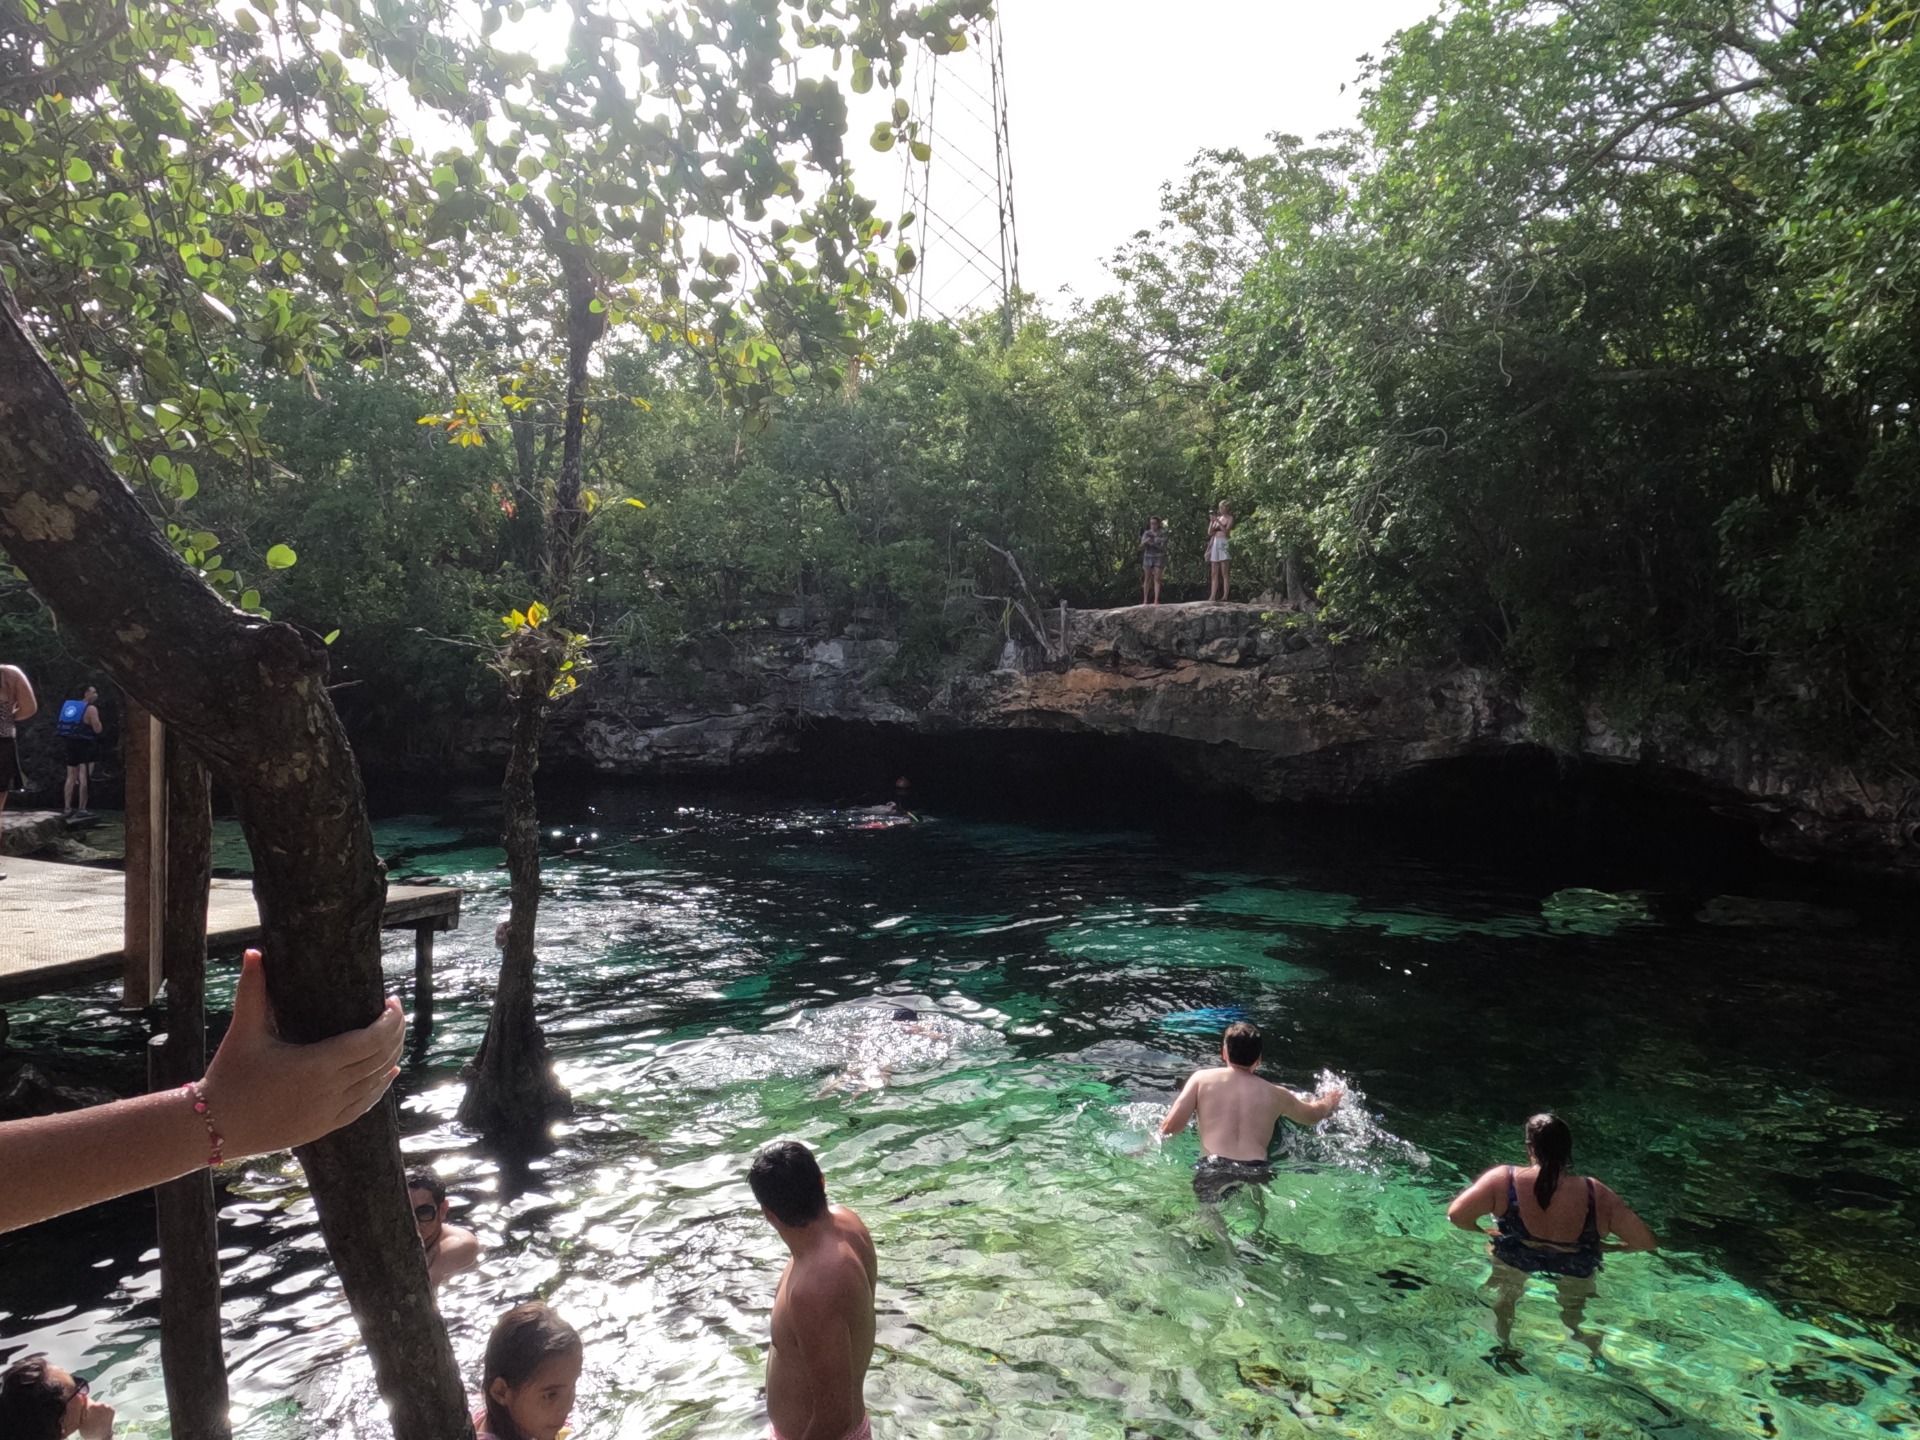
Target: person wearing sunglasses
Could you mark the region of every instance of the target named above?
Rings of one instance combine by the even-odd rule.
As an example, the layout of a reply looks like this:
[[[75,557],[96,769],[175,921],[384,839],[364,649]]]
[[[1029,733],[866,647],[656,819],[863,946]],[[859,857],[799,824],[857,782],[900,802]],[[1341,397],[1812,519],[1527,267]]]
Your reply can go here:
[[[436,1292],[448,1277],[477,1266],[481,1248],[478,1238],[472,1231],[445,1223],[450,1209],[444,1184],[431,1170],[417,1169],[407,1175],[408,1197],[427,1262],[431,1288]]]
[[[35,1353],[21,1359],[0,1374],[0,1435],[9,1440],[62,1440],[77,1435],[83,1440],[110,1440],[115,1417],[114,1408],[91,1398],[87,1379],[52,1365],[45,1354]]]

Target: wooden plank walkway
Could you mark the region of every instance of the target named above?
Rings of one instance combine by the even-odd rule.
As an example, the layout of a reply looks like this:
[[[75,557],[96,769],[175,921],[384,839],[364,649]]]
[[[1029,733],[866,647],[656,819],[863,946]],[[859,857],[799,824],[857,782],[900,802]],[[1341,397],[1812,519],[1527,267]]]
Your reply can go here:
[[[0,866],[7,878],[0,882],[0,1001],[23,998],[121,976],[124,963],[124,874],[121,870],[9,857]],[[414,928],[423,968],[430,967],[433,931],[457,928],[463,892],[454,887],[389,885],[383,928]],[[208,940],[210,954],[235,954],[260,939],[261,927],[250,881],[215,878],[209,895]]]

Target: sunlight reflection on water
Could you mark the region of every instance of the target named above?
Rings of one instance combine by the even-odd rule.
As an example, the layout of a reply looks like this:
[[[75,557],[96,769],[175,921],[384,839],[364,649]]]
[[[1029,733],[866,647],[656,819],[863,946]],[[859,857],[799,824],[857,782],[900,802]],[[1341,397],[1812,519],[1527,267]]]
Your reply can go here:
[[[435,1163],[488,1248],[485,1268],[446,1287],[442,1310],[469,1373],[497,1313],[530,1294],[552,1301],[587,1338],[578,1436],[742,1437],[758,1429],[768,1307],[782,1255],[742,1182],[753,1149],[783,1135],[816,1147],[835,1197],[863,1211],[881,1252],[879,1347],[868,1394],[881,1435],[1035,1437],[1445,1434],[1459,1437],[1915,1433],[1915,1184],[1910,1095],[1874,1102],[1814,1033],[1793,953],[1774,968],[1748,937],[1657,924],[1651,903],[1562,880],[1531,890],[1475,877],[1470,901],[1433,872],[1219,856],[1215,872],[1169,867],[1151,835],[949,823],[853,834],[826,811],[770,812],[725,802],[655,814],[633,795],[609,800],[591,823],[620,838],[551,865],[541,924],[541,993],[560,1072],[582,1108],[554,1153],[511,1181],[454,1123],[459,1066],[478,1043],[493,977],[492,918],[505,904],[493,849],[459,826],[416,817],[380,827],[398,876],[441,876],[469,889],[466,927],[441,943],[438,1026],[400,1085],[408,1160]],[[227,1175],[222,1226],[228,1349],[243,1440],[383,1434],[381,1410],[294,1164],[255,1161]],[[1568,1344],[1544,1292],[1521,1307],[1522,1371],[1492,1366],[1481,1249],[1446,1226],[1443,1201],[1464,1178],[1512,1154],[1518,1120],[1545,1103],[1572,1115],[1587,1159],[1673,1239],[1674,1253],[1611,1263],[1592,1315],[1605,1334],[1606,1369]],[[1182,1013],[1240,1010],[1264,1026],[1274,1077],[1307,1089],[1337,1073],[1355,1088],[1321,1133],[1287,1138],[1264,1206],[1228,1204],[1229,1253],[1197,1216],[1189,1183],[1195,1141],[1151,1142],[1171,1094],[1218,1041],[1162,1022]],[[151,1247],[106,1244],[85,1226],[55,1234],[64,1268],[14,1237],[0,1245],[4,1335],[72,1360],[118,1406],[126,1435],[163,1430]],[[1870,935],[1803,941],[1870,986],[1827,999],[1863,1047],[1894,1043],[1886,986],[1904,981]],[[132,1027],[101,1029],[105,998],[81,995],[17,1010],[15,1028],[121,1051],[138,1046]],[[1757,1048],[1723,1020],[1730,972]],[[402,936],[388,955],[396,988],[411,975]]]

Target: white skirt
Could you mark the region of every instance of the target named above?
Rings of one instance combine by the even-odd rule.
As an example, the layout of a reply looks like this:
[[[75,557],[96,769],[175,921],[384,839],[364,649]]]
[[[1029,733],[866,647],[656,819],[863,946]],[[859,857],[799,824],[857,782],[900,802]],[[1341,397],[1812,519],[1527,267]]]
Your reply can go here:
[[[1206,552],[1206,560],[1211,563],[1224,562],[1228,560],[1228,542],[1225,536],[1216,535],[1209,541]]]

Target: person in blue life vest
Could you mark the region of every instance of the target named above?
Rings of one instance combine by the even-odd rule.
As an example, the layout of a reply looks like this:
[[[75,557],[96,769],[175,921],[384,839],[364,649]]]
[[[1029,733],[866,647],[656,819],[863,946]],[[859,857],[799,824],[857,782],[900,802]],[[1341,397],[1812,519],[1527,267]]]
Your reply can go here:
[[[0,829],[4,828],[4,811],[8,796],[12,791],[25,789],[25,780],[19,764],[16,737],[16,724],[31,719],[37,712],[37,701],[27,675],[17,666],[0,663]],[[0,873],[0,881],[5,879],[4,873]]]
[[[72,819],[90,819],[90,780],[104,726],[99,710],[97,689],[88,683],[62,704],[55,730],[63,745],[66,768],[62,812]]]

